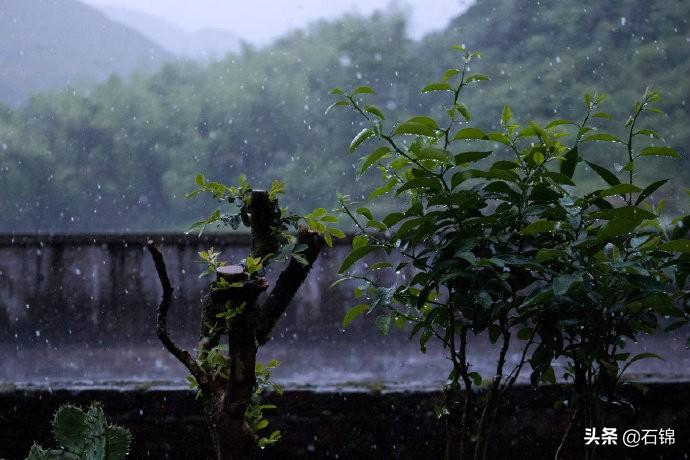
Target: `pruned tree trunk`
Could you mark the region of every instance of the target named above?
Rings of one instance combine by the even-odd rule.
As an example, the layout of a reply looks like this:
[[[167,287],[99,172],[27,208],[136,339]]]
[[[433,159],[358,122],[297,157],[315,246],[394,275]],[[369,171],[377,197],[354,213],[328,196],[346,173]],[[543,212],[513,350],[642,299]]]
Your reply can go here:
[[[158,335],[165,348],[185,365],[198,384],[204,412],[208,423],[218,460],[250,460],[256,457],[258,436],[252,430],[245,416],[256,388],[256,357],[259,346],[267,341],[273,328],[284,312],[296,292],[305,279],[323,247],[323,237],[302,228],[298,234],[298,244],[304,244],[308,247],[302,254],[307,261],[306,266],[292,258],[263,304],[259,302],[259,297],[268,287],[267,279],[257,276],[249,278],[241,265],[222,266],[216,272],[217,279],[223,278],[231,286],[217,290],[215,281],[202,305],[200,334],[196,359],[173,342],[167,332],[167,315],[172,299],[173,290],[167,274],[163,257],[152,241],[147,243],[163,288],[163,298],[158,309]],[[278,251],[283,242],[273,226],[280,213],[277,202],[270,199],[266,191],[253,190],[248,207],[252,239],[251,249],[252,257],[263,258]],[[225,336],[228,342],[227,372],[212,371],[202,365],[211,350],[220,344]],[[230,318],[217,315],[227,311],[229,306],[239,312]]]

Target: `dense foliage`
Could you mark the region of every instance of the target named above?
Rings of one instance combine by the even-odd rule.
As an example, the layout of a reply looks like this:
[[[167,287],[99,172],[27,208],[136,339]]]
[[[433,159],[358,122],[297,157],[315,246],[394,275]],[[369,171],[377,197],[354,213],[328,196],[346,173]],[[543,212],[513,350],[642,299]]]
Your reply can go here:
[[[490,79],[485,75],[468,71],[479,54],[454,46],[461,55],[457,64],[420,92],[446,94],[443,119],[419,114],[399,123],[391,122],[380,108],[368,103],[375,90],[363,85],[348,93],[337,87],[332,92],[337,98],[332,107],[352,108],[367,124],[351,141],[350,154],[375,143],[377,148],[359,159],[358,174],[378,168],[381,183],[362,204],[340,194],[341,208],[358,229],[350,252],[341,265],[342,281],[356,280],[354,295],[361,302],[345,316],[345,324],[365,313],[374,315],[378,326],[386,335],[392,323],[411,327],[424,353],[429,339],[440,341],[450,363],[445,407],[439,412],[447,421],[447,458],[463,458],[473,445],[475,459],[485,458],[501,397],[515,382],[528,361],[533,385],[572,381],[573,423],[603,426],[603,404],[624,402],[616,390],[625,371],[638,360],[658,357],[650,353],[633,355],[625,350],[628,343],[657,330],[661,319],[676,318],[670,329],[688,322],[690,309],[677,303],[683,292],[690,241],[682,237],[688,231],[682,218],[669,223],[662,220],[663,207],[647,205],[647,200],[669,181],[665,179],[640,184],[640,173],[655,156],[665,161],[681,159],[680,154],[660,141],[661,135],[648,127],[650,116],[664,114],[656,106],[662,96],[648,89],[624,123],[627,135],[622,139],[601,129],[597,121],[614,119],[601,108],[606,96],[585,94],[585,108],[578,120],[556,119],[544,125],[534,122],[518,125],[509,106],[502,108],[500,131],[486,131],[476,126],[465,102],[466,89]],[[472,370],[478,359],[486,360],[486,353],[475,353],[473,337],[485,335],[498,350],[494,376],[483,376]],[[469,411],[475,385],[490,381],[480,420],[473,420]],[[392,211],[379,215],[369,205],[384,195],[394,195]],[[624,164],[620,174],[591,161],[590,156],[614,158]],[[586,177],[598,184],[591,192],[576,186],[576,171],[587,165]],[[556,360],[565,361],[565,371],[556,375]],[[599,155],[581,153],[589,143]],[[377,257],[365,265],[355,263],[369,255]],[[381,277],[384,271],[392,271],[399,276]],[[509,156],[498,157],[493,151],[503,151]],[[507,359],[510,350],[520,358]]]
[[[350,17],[334,23],[319,23],[304,31],[296,32],[259,51],[248,48],[210,65],[182,62],[164,66],[155,76],[124,81],[115,77],[89,91],[72,91],[36,96],[20,109],[0,109],[0,185],[5,191],[0,202],[0,231],[117,231],[185,228],[194,217],[193,207],[179,207],[180,191],[188,190],[187,179],[198,170],[217,172],[219,177],[237,177],[239,171],[246,171],[251,179],[285,179],[297,188],[289,204],[302,213],[335,188],[355,196],[370,192],[371,180],[354,181],[355,173],[336,152],[352,131],[347,122],[322,117],[327,101],[327,91],[334,84],[343,86],[356,79],[360,84],[378,87],[378,102],[390,115],[400,119],[417,112],[431,113],[441,99],[423,98],[412,89],[436,78],[451,65],[446,51],[451,44],[463,41],[490,57],[485,70],[493,79],[468,98],[468,103],[480,103],[484,109],[475,118],[483,126],[498,128],[501,101],[510,100],[516,116],[522,119],[572,118],[578,110],[580,97],[591,85],[609,93],[616,101],[633,100],[649,83],[667,89],[668,95],[661,107],[669,114],[665,134],[670,145],[681,149],[689,144],[687,97],[690,83],[684,76],[690,71],[689,8],[688,2],[627,0],[613,3],[597,2],[588,5],[551,1],[481,0],[439,32],[415,43],[405,37],[405,21],[399,16]],[[615,168],[613,158],[587,156],[606,167]],[[675,195],[687,179],[682,179],[663,191]],[[353,114],[350,123],[362,123]]]

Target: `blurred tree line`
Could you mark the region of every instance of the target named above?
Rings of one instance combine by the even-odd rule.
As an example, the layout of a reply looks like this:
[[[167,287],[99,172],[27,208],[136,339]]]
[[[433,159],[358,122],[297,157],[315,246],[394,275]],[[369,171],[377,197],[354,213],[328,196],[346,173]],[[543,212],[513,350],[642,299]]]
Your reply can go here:
[[[259,51],[246,45],[241,52],[209,65],[183,61],[164,65],[156,75],[125,80],[116,77],[87,90],[67,89],[58,93],[35,95],[21,108],[0,107],[0,231],[121,231],[185,229],[198,215],[199,203],[189,203],[183,196],[193,188],[194,173],[203,172],[209,178],[232,183],[244,171],[254,184],[269,184],[272,179],[286,180],[293,202],[285,203],[298,211],[335,204],[335,190],[360,196],[370,188],[368,181],[357,182],[344,149],[358,120],[353,113],[348,124],[340,117],[323,116],[331,100],[328,92],[333,85],[346,86],[354,81],[377,88],[376,103],[394,119],[429,111],[442,95],[422,95],[411,90],[440,77],[442,70],[453,66],[451,44],[463,43],[482,52],[483,60],[471,70],[489,75],[492,79],[464,101],[487,130],[498,126],[502,105],[508,103],[519,121],[578,117],[583,93],[597,89],[616,101],[611,107],[628,107],[650,84],[666,95],[662,106],[667,114],[661,133],[677,150],[686,152],[690,139],[687,99],[690,94],[690,2],[679,0],[626,0],[583,4],[578,2],[503,0],[480,0],[464,14],[452,20],[445,29],[416,42],[406,38],[406,19],[398,13],[346,17],[334,22],[322,22],[293,33]],[[625,163],[622,151],[612,150],[610,157],[595,160],[613,169]],[[670,164],[681,178],[687,162]]]

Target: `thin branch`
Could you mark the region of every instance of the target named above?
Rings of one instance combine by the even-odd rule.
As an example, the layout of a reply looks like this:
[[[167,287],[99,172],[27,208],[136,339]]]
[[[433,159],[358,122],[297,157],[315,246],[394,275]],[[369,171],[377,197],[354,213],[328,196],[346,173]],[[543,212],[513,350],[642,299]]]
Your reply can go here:
[[[324,237],[303,228],[298,234],[297,244],[307,244],[307,249],[302,253],[307,262],[306,266],[293,258],[279,276],[274,287],[259,310],[256,331],[256,340],[261,345],[268,341],[271,331],[282,315],[297,291],[306,278],[324,245]]]
[[[513,385],[519,376],[520,372],[526,361],[526,356],[530,347],[534,342],[536,331],[537,330],[533,330],[530,338],[523,350],[519,362],[513,369],[508,376],[501,392],[504,392],[513,386]]]
[[[163,297],[158,307],[157,324],[157,333],[158,337],[166,349],[182,363],[192,374],[200,385],[206,384],[206,374],[188,352],[176,345],[169,335],[168,331],[167,316],[172,300],[173,289],[168,276],[163,256],[152,240],[148,240],[146,246],[152,257],[159,280],[163,289]]]
[[[556,451],[554,458],[555,460],[559,460],[560,455],[566,444],[569,436],[571,432],[577,418],[579,410],[579,406],[577,406],[573,412],[567,428]]]

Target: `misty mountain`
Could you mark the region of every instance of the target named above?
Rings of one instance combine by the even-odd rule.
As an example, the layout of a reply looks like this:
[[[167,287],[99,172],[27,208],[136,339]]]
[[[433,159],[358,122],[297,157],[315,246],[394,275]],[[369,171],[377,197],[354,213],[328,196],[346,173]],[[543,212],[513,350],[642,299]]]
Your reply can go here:
[[[12,104],[19,104],[31,93],[103,80],[113,73],[125,76],[137,71],[154,71],[170,56],[163,49],[131,28],[110,20],[97,10],[76,0],[3,0],[0,4],[0,101]]]
[[[165,20],[155,16],[126,8],[111,6],[105,6],[100,10],[111,19],[126,25],[136,30],[171,53],[183,57],[197,59],[221,58],[229,52],[240,50],[240,39],[228,31],[220,29],[206,28],[193,32],[189,32]]]

